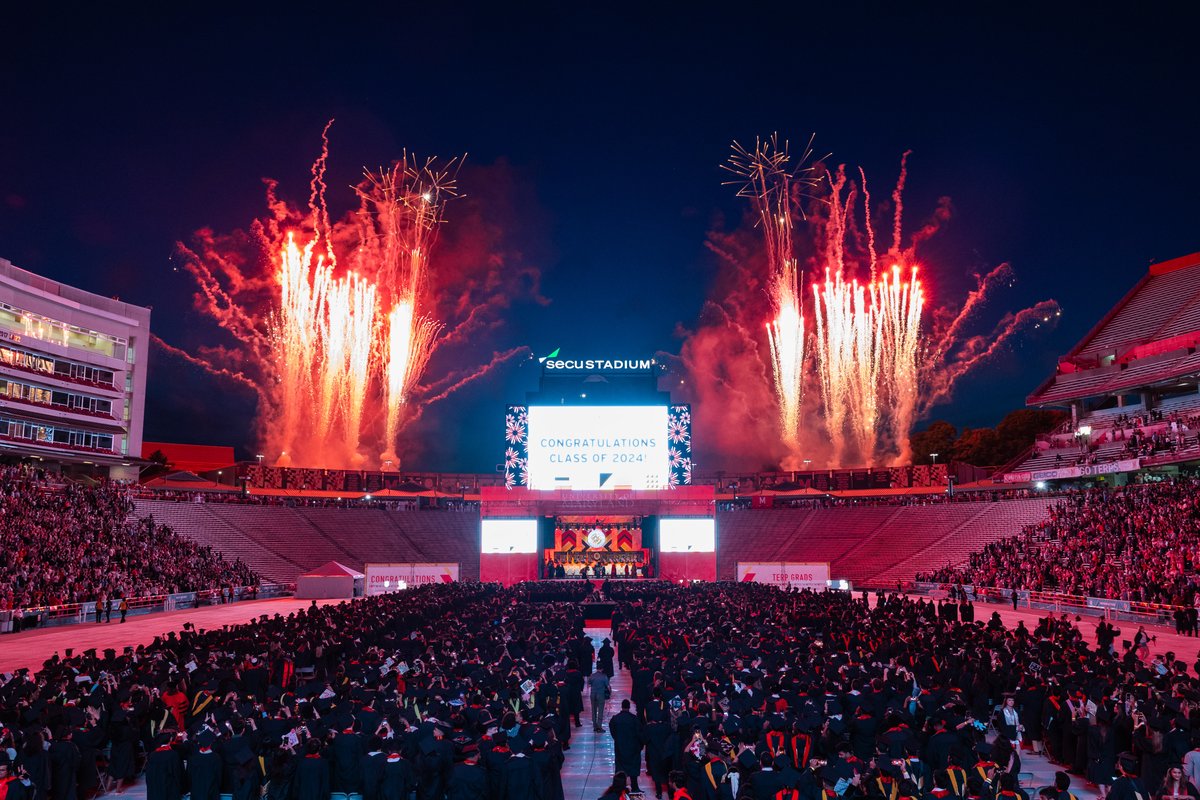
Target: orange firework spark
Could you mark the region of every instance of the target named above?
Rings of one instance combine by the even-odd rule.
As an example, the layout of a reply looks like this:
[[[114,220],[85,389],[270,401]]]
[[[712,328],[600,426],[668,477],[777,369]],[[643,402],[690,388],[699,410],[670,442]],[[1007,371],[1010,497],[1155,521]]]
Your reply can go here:
[[[410,399],[410,393],[423,372],[432,353],[432,345],[442,326],[427,316],[420,314],[418,307],[426,281],[430,253],[436,240],[446,200],[456,195],[456,174],[462,160],[454,159],[441,166],[434,158],[421,162],[406,155],[391,169],[369,174],[359,191],[361,202],[359,217],[361,243],[358,256],[376,265],[381,284],[395,289],[385,301],[389,310],[384,364],[385,418],[384,449],[380,456],[382,462],[398,462],[396,446],[404,410]]]
[[[890,442],[906,441],[916,412],[919,383],[919,356],[921,348],[921,316],[924,305],[924,291],[915,266],[907,283],[902,278],[900,265],[881,272],[877,268],[876,237],[870,215],[864,178],[863,194],[871,281],[865,288],[852,278],[856,266],[850,248],[856,191],[840,168],[832,179],[828,216],[822,228],[822,253],[826,275],[825,283],[813,286],[814,304],[818,324],[816,365],[825,409],[825,425],[833,450],[833,463],[877,463]],[[899,202],[904,172],[893,195],[896,204],[893,226],[893,245],[889,255],[898,258],[903,209]]]
[[[814,329],[806,332],[798,262],[793,249],[793,224],[802,192],[814,188],[820,181],[809,168],[799,173],[789,171],[787,149],[774,137],[750,150],[734,143],[732,156],[724,167],[738,177],[739,195],[752,199],[765,242],[772,316],[766,326],[783,439],[793,457],[827,452],[829,466],[907,462],[909,455],[908,437],[917,418],[950,396],[959,379],[992,356],[1026,327],[1048,324],[1058,317],[1057,306],[1049,301],[1003,318],[989,337],[968,337],[965,332],[993,290],[1012,276],[1006,264],[985,275],[957,311],[942,307],[925,330],[926,289],[916,267],[915,248],[935,233],[949,212],[944,200],[931,221],[913,233],[903,247],[903,192],[907,176],[907,151],[901,159],[900,173],[891,195],[891,244],[886,253],[879,253],[865,172],[859,169],[860,185],[847,180],[844,166],[829,174],[829,194],[817,199],[814,265],[825,277],[812,285]],[[801,406],[809,373],[819,389],[824,439],[818,442],[802,426]],[[862,194],[861,222],[856,204]],[[812,155],[809,147],[800,162]]]
[[[796,191],[804,196],[818,185],[820,178],[813,176],[813,168],[803,166],[812,154],[811,139],[793,168],[787,142],[780,144],[777,134],[765,141],[758,139],[752,152],[735,141],[732,146],[733,154],[722,167],[736,176],[738,180],[727,182],[740,185],[738,195],[752,199],[764,235],[770,272],[769,287],[773,317],[766,325],[779,410],[782,436],[789,449],[796,450],[799,440],[804,391],[805,329],[800,288],[800,273],[793,246],[793,213],[798,209]]]
[[[263,444],[273,463],[359,468],[368,461],[361,445],[369,430],[382,440],[377,452],[382,465],[398,468],[397,443],[407,405],[435,347],[441,324],[422,312],[431,252],[447,199],[456,196],[455,175],[461,160],[419,162],[407,155],[392,168],[367,174],[357,189],[360,202],[354,226],[332,226],[325,202],[328,125],[320,156],[314,164],[308,215],[300,215],[275,198],[272,185],[268,197],[274,216],[253,228],[275,268],[268,282],[259,280],[228,253],[228,243],[204,231],[200,255],[183,247],[185,265],[201,287],[196,303],[247,347],[241,357],[261,370],[264,379],[254,387],[259,394]],[[343,240],[351,228],[358,236],[352,253],[353,271],[340,270],[334,239]],[[187,356],[216,374],[242,375],[195,357]],[[264,301],[272,308],[265,318],[248,310]]]
[[[889,408],[888,421],[892,443],[906,442],[916,417],[919,386],[919,354],[922,341],[921,330],[921,317],[925,302],[923,286],[917,276],[917,267],[912,267],[908,282],[903,281],[901,268],[893,264],[890,282],[886,271],[881,275],[879,283],[874,285],[872,305],[878,319],[877,336],[881,352],[879,377]]]

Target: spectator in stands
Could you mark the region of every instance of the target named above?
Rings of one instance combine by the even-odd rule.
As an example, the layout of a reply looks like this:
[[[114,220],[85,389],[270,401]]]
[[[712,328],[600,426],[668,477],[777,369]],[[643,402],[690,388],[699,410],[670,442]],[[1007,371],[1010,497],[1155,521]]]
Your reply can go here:
[[[1198,595],[1195,575],[1200,564],[1200,480],[1183,478],[1116,490],[1083,492],[1070,496],[1051,509],[1048,520],[1026,527],[1019,536],[997,542],[970,556],[966,567],[941,569],[918,577],[932,581],[992,587],[1016,586],[1023,589],[1191,607]]]
[[[257,576],[240,561],[231,564],[216,553],[179,536],[165,526],[134,517],[130,490],[116,484],[54,486],[42,472],[21,467],[4,467],[0,469],[0,551],[6,555],[0,562],[0,609],[17,609],[96,601],[96,621],[110,620],[116,598],[142,597],[257,583]]]

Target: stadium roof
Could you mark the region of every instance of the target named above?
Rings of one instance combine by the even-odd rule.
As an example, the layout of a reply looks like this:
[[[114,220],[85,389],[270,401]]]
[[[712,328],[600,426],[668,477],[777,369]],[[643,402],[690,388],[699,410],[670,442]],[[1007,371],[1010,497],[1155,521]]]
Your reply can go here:
[[[1200,375],[1200,252],[1153,265],[1131,290],[1059,363],[1056,372],[1027,398],[1028,405],[1042,405],[1131,391],[1143,388],[1163,385]]]

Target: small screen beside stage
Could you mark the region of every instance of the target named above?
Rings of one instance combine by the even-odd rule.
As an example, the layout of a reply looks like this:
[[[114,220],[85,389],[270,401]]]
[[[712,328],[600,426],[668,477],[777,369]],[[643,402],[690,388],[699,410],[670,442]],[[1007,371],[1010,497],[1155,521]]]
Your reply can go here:
[[[672,518],[664,517],[659,519],[659,544],[660,552],[715,552],[715,520],[711,518]]]
[[[481,553],[536,553],[538,549],[538,522],[534,519],[485,518],[481,522]]]
[[[528,410],[527,458],[529,487],[537,490],[564,488],[583,490],[626,488],[640,490],[665,488],[669,485],[671,465],[668,450],[668,408],[664,406],[530,406]]]

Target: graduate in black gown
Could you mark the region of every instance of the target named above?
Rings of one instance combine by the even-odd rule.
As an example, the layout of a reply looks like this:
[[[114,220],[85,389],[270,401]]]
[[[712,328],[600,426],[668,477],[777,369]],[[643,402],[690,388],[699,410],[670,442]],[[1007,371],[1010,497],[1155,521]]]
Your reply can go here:
[[[187,759],[187,774],[190,787],[191,800],[219,800],[221,786],[222,764],[220,756],[213,750],[214,738],[210,732],[204,732],[199,735],[196,742],[196,748]]]
[[[174,735],[168,732],[159,735],[155,741],[155,748],[148,754],[145,769],[146,793],[147,800],[180,800],[183,794],[184,784],[184,776],[183,759],[174,745]]]

